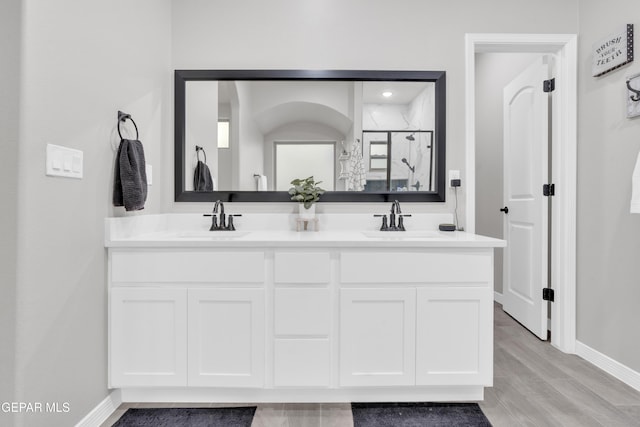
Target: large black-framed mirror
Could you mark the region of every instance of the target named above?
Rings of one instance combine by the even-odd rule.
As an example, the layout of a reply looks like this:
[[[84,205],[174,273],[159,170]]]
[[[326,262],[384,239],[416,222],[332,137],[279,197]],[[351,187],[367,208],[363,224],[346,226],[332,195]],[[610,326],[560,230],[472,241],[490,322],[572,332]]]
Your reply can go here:
[[[310,174],[323,181],[326,191],[320,202],[445,202],[446,136],[446,73],[442,71],[277,70],[175,70],[175,202],[291,202],[287,191],[291,177],[304,178]],[[202,178],[203,153],[207,156],[207,168],[213,183],[203,187],[197,177]]]

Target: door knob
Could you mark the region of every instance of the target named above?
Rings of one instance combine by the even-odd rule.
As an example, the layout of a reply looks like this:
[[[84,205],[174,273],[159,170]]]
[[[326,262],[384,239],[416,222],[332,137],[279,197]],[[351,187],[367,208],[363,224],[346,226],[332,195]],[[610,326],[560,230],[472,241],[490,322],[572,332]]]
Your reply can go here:
[[[509,210],[508,207],[503,207],[505,208],[501,208],[500,211],[506,213],[504,214],[508,214]]]

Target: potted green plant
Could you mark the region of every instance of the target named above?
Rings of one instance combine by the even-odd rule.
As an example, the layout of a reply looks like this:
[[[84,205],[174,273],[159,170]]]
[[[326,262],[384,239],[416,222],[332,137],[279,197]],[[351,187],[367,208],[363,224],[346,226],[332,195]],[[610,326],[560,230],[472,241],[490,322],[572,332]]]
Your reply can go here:
[[[289,194],[291,195],[291,200],[295,201],[299,203],[299,216],[302,218],[311,218],[315,217],[315,203],[325,191],[325,190],[318,186],[322,181],[315,182],[314,177],[311,176],[304,179],[295,179],[291,181],[292,186],[289,190]]]

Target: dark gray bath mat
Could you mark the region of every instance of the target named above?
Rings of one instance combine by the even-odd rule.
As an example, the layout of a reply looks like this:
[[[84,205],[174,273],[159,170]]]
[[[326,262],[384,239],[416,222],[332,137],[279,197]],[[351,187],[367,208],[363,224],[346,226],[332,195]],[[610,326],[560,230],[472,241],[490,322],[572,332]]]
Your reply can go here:
[[[476,403],[425,403],[419,402],[417,403],[352,403],[352,409],[354,421],[354,427],[433,427],[474,427],[478,426],[491,427],[490,423]]]
[[[128,409],[125,413],[112,427],[250,427],[257,407],[253,407],[213,408],[137,408]]]

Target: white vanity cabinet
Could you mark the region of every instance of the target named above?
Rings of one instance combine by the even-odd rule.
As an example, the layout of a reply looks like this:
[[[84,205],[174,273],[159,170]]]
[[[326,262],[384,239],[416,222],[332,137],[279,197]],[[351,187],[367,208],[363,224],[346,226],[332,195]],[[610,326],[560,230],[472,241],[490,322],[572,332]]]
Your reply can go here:
[[[362,233],[335,232],[297,233],[255,231],[242,238],[170,238],[164,234],[108,240],[109,314],[109,387],[120,389],[124,402],[313,402],[482,400],[484,387],[493,385],[493,248],[502,245],[500,240],[461,234],[409,239],[365,238]]]
[[[491,251],[439,250],[361,251],[342,251],[341,256],[340,386],[373,386],[492,385],[493,258]]]
[[[257,387],[262,387],[264,379],[264,291],[260,289],[232,289],[129,287],[114,287],[111,291],[110,329],[111,387],[170,386]]]
[[[109,345],[110,361],[110,382],[112,387],[149,386],[187,386],[187,293],[185,289],[167,288],[158,288],[118,287],[110,290],[110,341]]]
[[[159,386],[204,387],[264,387],[265,328],[264,299],[264,251],[236,251],[191,249],[178,249],[115,250],[110,252],[109,371],[110,386],[114,388]]]
[[[228,387],[262,387],[264,383],[264,289],[220,289],[194,288],[188,290],[188,386]]]
[[[415,289],[404,288],[392,289],[363,288],[365,289],[341,289],[340,368],[340,386],[406,386],[415,385],[415,338],[416,322]]]
[[[273,384],[275,388],[290,388],[294,387],[311,388],[327,388],[331,386],[332,366],[331,350],[333,337],[331,325],[336,307],[332,300],[335,291],[332,281],[333,264],[330,251],[313,249],[305,250],[282,249],[274,251],[273,283],[274,281],[273,302],[274,323]]]
[[[492,383],[493,363],[493,288],[479,282],[477,287],[447,286],[426,287],[417,289],[416,366],[416,385],[488,385]]]

